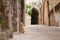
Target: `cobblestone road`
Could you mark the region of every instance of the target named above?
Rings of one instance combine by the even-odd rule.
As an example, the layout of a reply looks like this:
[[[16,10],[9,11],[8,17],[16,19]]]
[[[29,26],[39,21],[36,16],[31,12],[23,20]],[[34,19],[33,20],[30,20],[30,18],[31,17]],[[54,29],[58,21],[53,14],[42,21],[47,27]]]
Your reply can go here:
[[[14,34],[13,39],[10,40],[60,40],[60,28],[58,27],[53,27],[49,26],[51,27],[39,25],[33,25],[31,26],[26,26],[25,29],[25,33],[23,34]]]

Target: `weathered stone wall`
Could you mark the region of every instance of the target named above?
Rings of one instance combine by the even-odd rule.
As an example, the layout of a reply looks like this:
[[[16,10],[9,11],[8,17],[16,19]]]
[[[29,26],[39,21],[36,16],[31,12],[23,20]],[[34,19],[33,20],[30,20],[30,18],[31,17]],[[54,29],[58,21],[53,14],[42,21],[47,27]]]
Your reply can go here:
[[[1,4],[0,4],[0,13],[2,14],[0,15],[0,21],[2,19],[8,22],[7,23],[5,23],[5,25],[3,25],[1,24],[2,28],[3,31],[5,29],[5,30],[8,29],[9,27],[11,27],[11,24],[13,24],[11,23],[11,15],[10,14],[12,14],[12,6],[11,6],[11,0],[10,1],[9,0],[0,0],[0,2]],[[6,29],[5,29],[6,28]]]
[[[49,10],[52,10],[60,1],[60,0],[49,0]]]
[[[55,20],[57,24],[58,27],[60,27],[60,7],[59,10],[56,11],[55,16]]]
[[[42,13],[45,13],[43,14],[44,17],[43,17],[43,22],[45,25],[49,25],[50,24],[51,26],[56,26],[57,24],[56,24],[56,21],[57,19],[55,18],[55,15],[53,9],[60,3],[60,0],[49,0],[49,4],[47,3],[47,0],[43,0],[43,3],[44,3],[44,1],[45,1],[45,5],[43,4],[44,5],[44,8],[43,9],[44,9]],[[48,18],[49,17],[48,14],[50,14],[50,18]],[[51,11],[53,11],[52,13]],[[49,7],[49,8],[48,8]],[[58,10],[57,10],[58,11]],[[56,16],[57,16],[57,15]],[[56,20],[55,19],[56,19]]]
[[[60,24],[60,20],[59,22],[60,18],[60,10],[59,12],[60,8],[60,3],[58,3],[51,11],[53,12],[51,13],[50,11],[51,16],[50,14],[50,18],[51,24],[50,22],[51,26],[59,26]]]
[[[57,26],[54,13],[53,12],[50,16],[50,25],[53,26]]]
[[[31,25],[31,16],[26,13],[25,14],[25,27],[27,25]]]
[[[23,1],[19,0],[0,0],[0,4],[1,4],[0,7],[0,18],[3,16],[4,19],[5,17],[8,22],[7,25],[9,26],[6,26],[12,29],[14,29],[14,31],[15,31],[19,30],[20,22],[25,20],[23,19],[24,17],[24,0]],[[22,17],[23,20],[21,20]],[[23,6],[22,4],[23,2]],[[23,12],[23,16],[22,14]],[[2,2],[2,5],[1,3]],[[1,17],[1,15],[2,15],[2,16]],[[21,15],[22,15],[22,16],[21,17]]]

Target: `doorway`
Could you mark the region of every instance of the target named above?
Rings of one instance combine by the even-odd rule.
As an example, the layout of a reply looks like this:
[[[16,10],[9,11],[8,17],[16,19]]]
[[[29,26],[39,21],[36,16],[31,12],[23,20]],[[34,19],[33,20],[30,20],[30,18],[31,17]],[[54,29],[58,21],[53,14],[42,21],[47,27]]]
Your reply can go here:
[[[36,8],[32,8],[32,12],[31,19],[31,24],[38,24],[38,15],[39,13],[37,9]]]

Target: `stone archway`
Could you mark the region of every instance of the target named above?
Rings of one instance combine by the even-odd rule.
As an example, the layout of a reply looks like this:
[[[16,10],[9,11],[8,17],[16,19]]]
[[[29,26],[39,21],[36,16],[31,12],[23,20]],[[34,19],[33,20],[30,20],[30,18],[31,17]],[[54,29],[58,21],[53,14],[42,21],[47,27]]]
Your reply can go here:
[[[39,12],[36,8],[32,8],[32,12],[31,19],[31,24],[38,24],[38,18]]]

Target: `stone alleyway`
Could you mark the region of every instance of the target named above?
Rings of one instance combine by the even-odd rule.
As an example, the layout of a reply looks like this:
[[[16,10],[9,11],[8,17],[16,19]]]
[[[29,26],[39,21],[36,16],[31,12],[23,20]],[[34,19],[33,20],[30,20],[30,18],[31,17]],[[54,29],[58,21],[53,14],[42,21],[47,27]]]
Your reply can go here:
[[[60,27],[51,27],[39,25],[34,25],[30,26],[26,26],[25,29],[25,33],[23,34],[18,34],[14,33],[13,39],[9,39],[12,40],[60,40]]]

